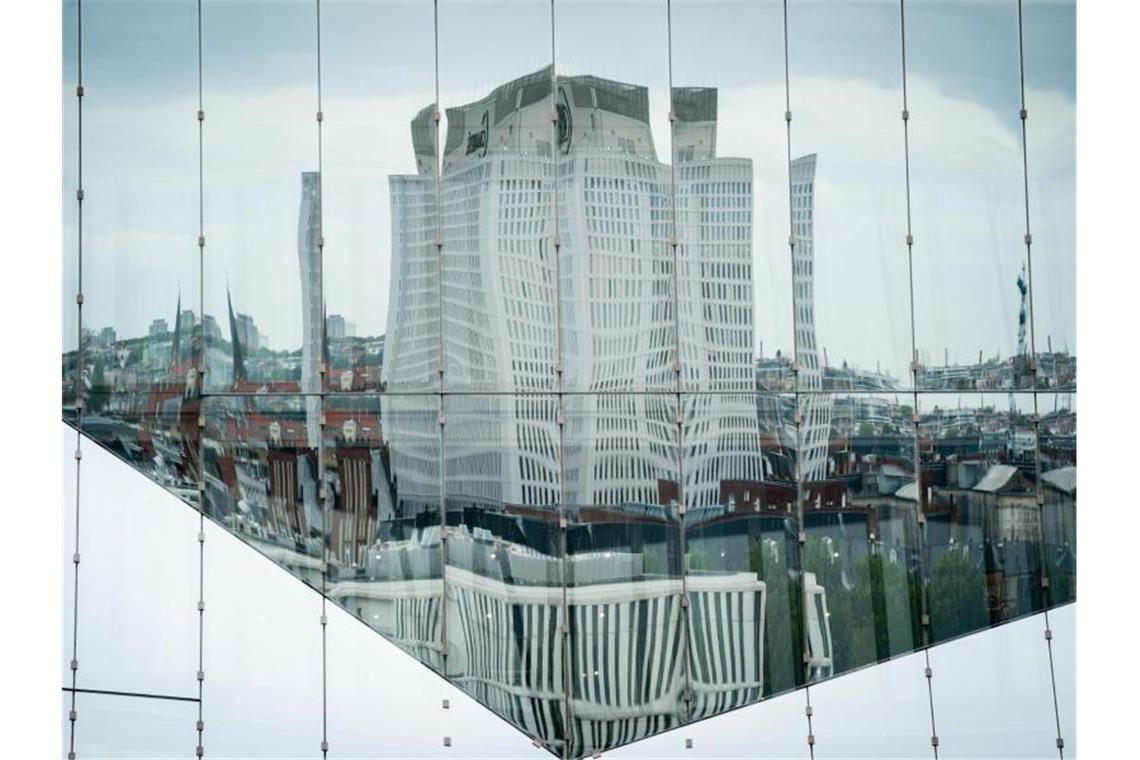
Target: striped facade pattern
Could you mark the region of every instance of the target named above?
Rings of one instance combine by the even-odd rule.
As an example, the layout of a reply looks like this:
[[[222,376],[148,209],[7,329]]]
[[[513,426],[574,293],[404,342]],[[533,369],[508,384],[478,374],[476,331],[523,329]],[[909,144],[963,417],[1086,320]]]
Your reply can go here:
[[[334,555],[343,562],[359,566],[364,564],[368,548],[376,537],[378,516],[372,476],[372,451],[366,447],[341,449],[336,452],[336,463],[340,487],[333,514],[331,545]]]
[[[680,579],[664,579],[593,584],[567,589],[569,651],[563,649],[560,587],[512,585],[451,566],[447,567],[448,632],[447,676],[464,690],[532,736],[558,741],[565,737],[566,695],[577,756],[646,737],[680,724],[685,716],[685,678]],[[763,636],[765,585],[748,572],[729,575],[692,576],[689,585],[689,666],[693,720],[758,700],[763,688]],[[410,590],[404,582],[370,584],[372,596],[390,601],[391,617],[382,628],[393,641],[435,667],[439,660],[441,583],[432,580]]]

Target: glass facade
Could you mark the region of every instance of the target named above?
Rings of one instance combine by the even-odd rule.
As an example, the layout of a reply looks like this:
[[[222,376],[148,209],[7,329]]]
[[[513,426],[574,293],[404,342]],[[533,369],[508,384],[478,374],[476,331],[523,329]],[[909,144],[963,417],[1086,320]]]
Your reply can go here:
[[[189,638],[164,642],[189,673],[151,672],[145,691],[186,696],[146,719],[161,727],[195,712],[197,744],[241,752],[223,730],[204,730],[204,642],[219,619],[204,615],[210,566],[207,534],[228,531],[311,587],[296,623],[310,626],[317,658],[278,686],[313,697],[302,721],[327,750],[337,709],[322,689],[329,661],[341,663],[325,629],[331,607],[348,612],[559,757],[577,760],[770,698],[784,706],[800,690],[808,745],[814,747],[812,684],[868,666],[914,717],[884,753],[937,744],[940,696],[964,689],[939,679],[961,636],[1009,622],[1002,641],[1019,639],[1022,620],[1076,600],[1075,109],[1074,4],[1062,2],[594,2],[590,0],[312,2],[128,2],[64,0],[63,418],[78,431],[65,550],[76,581],[66,591],[65,711],[73,715],[81,681],[114,690],[116,643],[92,641],[80,668],[78,631],[97,611],[78,589],[81,537],[84,573],[115,575],[114,533],[158,519],[133,502],[109,525],[84,523],[82,447],[94,441],[186,501],[186,546],[152,564],[170,577],[171,594],[135,605],[153,616],[184,615]],[[1054,683],[1051,633],[1033,677]],[[1025,724],[1072,725],[1052,703]],[[251,607],[224,624],[266,628]],[[876,746],[872,732],[848,736],[853,746]],[[376,690],[375,673],[360,671],[360,690]]]

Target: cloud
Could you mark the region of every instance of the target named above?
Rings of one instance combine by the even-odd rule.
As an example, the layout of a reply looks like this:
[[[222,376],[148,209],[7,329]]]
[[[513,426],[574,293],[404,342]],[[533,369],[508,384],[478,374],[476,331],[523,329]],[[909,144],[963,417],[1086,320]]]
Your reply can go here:
[[[1008,355],[1016,345],[1017,294],[1014,281],[1024,258],[1019,103],[1001,113],[945,91],[927,77],[910,77],[911,191],[915,244],[916,313],[921,349],[940,361],[945,348],[953,361],[971,361],[979,351]],[[905,233],[906,202],[900,90],[860,79],[802,77],[794,80],[792,151],[817,153],[815,313],[818,339],[834,364],[844,360],[905,375],[910,348]],[[300,341],[300,284],[295,256],[301,171],[317,167],[313,88],[306,85],[261,91],[257,95],[213,93],[204,130],[207,243],[207,311],[223,314],[226,280],[234,291],[235,307],[254,315],[278,348]],[[186,279],[185,253],[197,236],[197,103],[189,97],[148,107],[123,103],[85,113],[85,181],[90,191],[85,233],[85,275],[89,283],[109,283],[135,270],[148,285],[123,300],[92,298],[86,315],[91,326],[114,323],[123,334],[143,333],[152,318],[170,313],[178,281]],[[390,243],[388,175],[414,171],[409,122],[432,94],[387,97],[343,92],[326,98],[324,128],[326,272],[329,313],[343,313],[363,334],[383,331],[387,313]],[[754,260],[757,336],[767,354],[791,348],[792,321],[782,80],[720,90],[718,153],[752,158],[755,173]],[[1074,345],[1073,173],[1074,103],[1057,91],[1029,90],[1030,180],[1035,227],[1037,322],[1056,341]],[[652,126],[659,156],[668,157],[667,91],[650,87]],[[458,93],[444,93],[443,103],[463,102]]]

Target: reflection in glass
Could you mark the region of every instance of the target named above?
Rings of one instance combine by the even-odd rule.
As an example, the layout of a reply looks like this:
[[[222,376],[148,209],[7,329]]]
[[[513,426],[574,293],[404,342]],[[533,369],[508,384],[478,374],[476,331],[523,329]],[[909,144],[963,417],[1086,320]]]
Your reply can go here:
[[[204,195],[205,259],[202,287],[205,313],[201,318],[206,345],[206,390],[255,392],[262,387],[294,393],[314,386],[313,363],[321,360],[321,274],[316,200],[317,140],[317,37],[315,8],[303,3],[255,3],[227,1],[202,4],[202,39],[204,119]]]
[[[800,651],[797,532],[794,512],[795,486],[786,467],[789,459],[784,443],[791,420],[792,398],[700,394],[682,396],[685,410],[683,470],[688,504],[685,517],[686,585],[689,602],[689,651],[695,718],[705,717],[791,688],[799,682],[802,669],[797,666]],[[760,421],[761,433],[743,434],[708,424],[727,410],[739,410],[744,404],[748,418]]]
[[[562,312],[564,383],[566,390],[590,392],[668,390],[677,388],[677,290],[673,247],[673,195],[669,128],[668,53],[665,3],[615,2],[607,3],[557,3],[554,31],[559,104],[567,117],[557,153],[561,234],[559,296]],[[715,93],[706,89],[703,101],[689,116],[715,112]],[[603,7],[606,23],[597,23]]]
[[[62,11],[62,143],[61,147],[62,167],[61,203],[62,217],[62,314],[61,401],[64,418],[75,414],[77,395],[79,324],[80,307],[75,301],[81,289],[80,274],[81,242],[79,232],[80,203],[77,199],[80,170],[79,99],[76,94],[78,59],[78,17],[76,0],[64,0]]]
[[[455,683],[552,751],[560,754],[565,744],[565,704],[562,569],[559,529],[560,453],[554,396],[447,396],[444,433],[448,531],[446,576],[447,618],[447,675]]]
[[[790,224],[795,337],[801,390],[887,390],[909,386],[911,350],[909,276],[905,244],[907,215],[905,155],[899,114],[903,103],[898,3],[791,2],[787,4],[790,117]]]
[[[1076,598],[1075,344],[1072,291],[1072,4],[1024,4],[1033,284],[1024,252],[1016,13],[1012,4],[911,3],[906,10],[909,154],[902,142],[902,16],[894,3],[788,3],[787,51],[780,2],[322,2],[322,99],[317,105],[317,22],[312,3],[203,4],[205,283],[198,283],[195,3],[85,3],[86,67],[93,98],[85,99],[85,367],[76,366],[76,114],[71,79],[65,79],[64,419],[77,374],[89,394],[83,429],[98,443],[192,503],[202,483],[205,514],[431,667],[560,757],[583,757],[920,648],[924,609],[939,642]],[[912,376],[904,162],[909,157],[914,220],[914,318],[920,371]],[[921,409],[906,395],[911,376],[920,382]],[[1029,395],[1035,346],[1039,397]]]
[[[676,726],[685,719],[684,696],[689,687],[684,648],[679,513],[679,481],[676,396],[660,394],[567,395],[563,449],[565,480],[564,514],[567,521],[566,589],[570,630],[569,687],[573,732],[570,756],[581,757]]]
[[[803,497],[805,598],[811,677],[821,679],[910,651],[921,644],[918,509],[913,450],[914,436],[911,408],[896,397],[862,395],[834,396],[815,475],[804,476]]]
[[[440,261],[437,243],[439,218],[436,207],[436,134],[438,127],[433,124],[434,105],[428,105],[415,113],[410,124],[417,174],[388,176],[393,219],[391,237],[391,277],[388,295],[388,316],[380,370],[381,388],[395,393],[440,389],[439,374],[444,366],[441,360],[440,311]]]
[[[416,240],[426,259],[427,271],[393,271],[393,252],[400,249],[410,230],[400,222],[414,224],[420,220],[396,213],[397,203],[406,202],[399,190],[415,184],[416,170],[434,174],[434,125],[429,119],[409,131],[409,120],[434,97],[433,4],[410,0],[391,2],[324,2],[320,9],[322,108],[322,194],[323,267],[328,365],[325,387],[330,392],[374,391],[380,387],[381,360],[385,352],[390,310],[412,308],[407,292],[422,287],[426,292],[416,308],[437,310],[434,183],[428,181],[428,207],[419,210],[432,237]],[[424,367],[413,387],[402,383],[401,390],[425,389],[435,375],[436,369]],[[396,305],[388,300],[396,293],[406,296]],[[434,342],[437,338],[434,327],[425,337]],[[392,353],[401,354],[407,346],[395,345]],[[434,316],[424,320],[434,326]]]
[[[95,394],[88,396],[83,422],[83,432],[120,458],[132,465],[191,504],[197,505],[198,442],[201,435],[198,426],[199,399],[195,396],[186,394],[183,389],[160,383],[147,393]]]
[[[782,5],[778,3],[745,3],[717,0],[675,0],[671,5],[674,127],[672,135],[679,265],[678,276],[684,389],[722,391],[751,388],[754,370],[763,391],[791,390],[790,368],[793,349],[790,263],[786,246],[788,212]]]
[[[444,388],[451,390],[486,391],[554,390],[557,347],[557,285],[552,212],[552,157],[550,49],[551,4],[529,0],[522,2],[444,2],[439,5],[439,83],[446,126],[441,146],[440,224],[443,355],[440,359]],[[488,46],[509,49],[511,54],[488,61],[484,53]],[[487,63],[473,70],[472,59]]]
[[[299,396],[265,394],[257,396],[213,396],[203,399],[204,429],[202,447],[203,452],[204,510],[208,516],[279,563],[309,584],[319,588],[326,526],[319,495],[321,484],[317,452],[310,442],[309,432],[312,420],[307,399]]]
[[[1033,271],[1033,316],[1038,364],[1038,388],[1074,390],[1076,386],[1076,305],[1075,301],[1076,253],[1075,205],[1076,199],[1076,72],[1075,1],[1051,2],[1032,1],[1023,3],[1022,16],[1025,68],[1026,150]]]
[[[85,385],[89,393],[102,396],[144,391],[156,384],[174,381],[180,364],[189,358],[191,324],[181,326],[185,337],[180,345],[171,339],[179,327],[170,320],[179,303],[187,305],[198,300],[197,198],[196,60],[195,3],[185,0],[166,3],[103,2],[83,5],[83,75],[86,94],[83,100],[83,297]],[[72,227],[65,253],[70,282],[65,295],[65,346],[72,350],[76,345],[77,230]],[[64,204],[69,228],[78,221],[76,213],[78,123],[71,123],[66,134],[68,197]],[[74,373],[75,354],[64,354],[64,376]],[[75,118],[74,85],[65,106]],[[64,73],[73,85],[76,72],[72,68]]]
[[[940,641],[1041,610],[1041,517],[1034,484],[1036,438],[1033,425],[1033,398],[1027,395],[931,395],[921,396],[920,429],[922,478],[927,524],[927,590],[932,640]]]
[[[928,390],[1001,391],[1030,387],[1029,359],[1031,350],[1027,310],[1024,189],[1021,150],[1018,5],[997,3],[967,4],[940,1],[910,4],[906,13],[911,192],[914,242],[913,264],[916,337],[920,387]]]
[[[324,434],[325,486],[330,489],[328,597],[433,668],[440,669],[443,617],[441,568],[438,398],[434,396],[354,396],[326,397]]]
[[[1042,498],[1042,536],[1046,578],[1049,582],[1048,600],[1051,605],[1058,605],[1075,600],[1077,591],[1077,521],[1076,410],[1067,394],[1043,394],[1038,397],[1038,408],[1041,421],[1038,429]]]

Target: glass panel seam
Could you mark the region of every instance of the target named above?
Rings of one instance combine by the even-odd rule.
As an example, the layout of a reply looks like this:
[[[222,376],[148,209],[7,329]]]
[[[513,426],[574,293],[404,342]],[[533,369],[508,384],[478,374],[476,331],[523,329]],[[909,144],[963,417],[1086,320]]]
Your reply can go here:
[[[77,173],[76,205],[77,211],[77,244],[76,249],[77,275],[76,296],[77,346],[75,372],[76,441],[74,454],[75,460],[75,516],[73,564],[72,648],[70,665],[71,687],[69,721],[68,760],[75,760],[76,718],[76,689],[78,682],[78,617],[79,595],[80,533],[82,436],[84,404],[84,362],[82,265],[83,221],[83,152],[82,107],[83,103],[82,38],[82,0],[76,0],[76,35]]]
[[[319,375],[316,381],[319,385],[316,409],[319,433],[317,440],[317,482],[322,514],[321,611],[319,621],[321,632],[321,737],[320,748],[322,759],[328,756],[327,631],[328,572],[330,560],[331,505],[329,480],[326,471],[325,444],[325,429],[326,425],[325,402],[329,365],[328,360],[324,278],[323,191],[323,101],[321,59],[321,1],[315,0],[316,88],[316,128],[317,150],[316,204],[318,283],[321,334],[319,340],[320,355],[317,359]]]
[[[1032,386],[1034,445],[1034,486],[1038,535],[1039,572],[1045,625],[1044,636],[1049,662],[1050,685],[1056,733],[1056,747],[1060,760],[1064,760],[1064,740],[1062,734],[1049,615],[1051,592],[1047,569],[1046,541],[1044,523],[1044,493],[1042,480],[1041,423],[1039,404],[1040,386],[1038,381],[1039,367],[1035,336],[1035,322],[1030,201],[1027,128],[1028,114],[1025,84],[1025,57],[1023,1],[1017,1],[1020,103],[1021,149],[1025,219],[1024,243],[1025,247],[1028,300],[1028,317],[1030,341],[1029,366]]]
[[[562,318],[561,242],[559,204],[558,130],[557,91],[556,15],[555,0],[550,0],[551,89],[550,102],[550,115],[552,183],[551,200],[554,261],[556,354],[555,360],[556,398],[556,419],[558,434],[558,466],[559,488],[558,504],[560,568],[560,613],[562,618],[558,638],[560,644],[563,687],[563,718],[562,757],[569,759],[572,745],[572,706],[568,586],[569,572],[568,543],[568,517],[565,512],[566,476],[564,377],[565,351]]]
[[[679,241],[677,219],[677,188],[676,165],[678,156],[676,145],[676,113],[674,95],[672,28],[672,1],[666,0],[668,92],[669,96],[670,158],[669,172],[670,198],[670,243],[672,258],[672,299],[674,342],[673,370],[675,383],[677,442],[677,512],[681,578],[680,599],[681,668],[683,684],[684,723],[691,720],[693,694],[691,681],[690,622],[691,611],[688,596],[688,558],[686,536],[686,516],[687,512],[684,467],[685,438],[684,434],[685,410],[682,388],[683,367],[681,346]]]
[[[936,725],[936,714],[933,693],[933,672],[930,661],[931,623],[927,593],[926,504],[925,491],[923,487],[920,437],[919,376],[920,372],[916,333],[912,211],[909,126],[910,121],[907,64],[905,0],[899,0],[901,81],[902,85],[902,112],[904,163],[907,262],[911,356],[910,370],[912,391],[913,465],[917,502],[918,536],[919,611],[929,712],[932,755],[935,760],[939,758],[939,742]]]
[[[806,740],[810,759],[814,760],[813,711],[810,696],[810,658],[808,644],[808,611],[806,602],[803,557],[806,536],[803,519],[803,448],[801,416],[800,412],[802,400],[800,346],[797,330],[793,330],[793,367],[795,449],[796,453],[794,475],[795,480],[797,535],[796,545],[800,564],[797,588],[795,592],[799,595],[801,676],[803,684],[807,730]],[[799,309],[798,289],[795,284],[795,252],[792,169],[792,114],[790,102],[790,71],[788,1],[782,0],[785,111],[784,115],[788,205],[788,250],[791,278],[791,299],[794,327]]]
[[[436,263],[437,379],[436,389],[438,417],[438,451],[437,476],[439,496],[440,574],[439,630],[440,672],[445,679],[448,672],[448,639],[447,592],[448,540],[446,469],[446,424],[444,338],[443,279],[442,162],[440,135],[441,114],[440,107],[439,30],[439,0],[433,0],[434,131],[435,144],[434,157],[434,199]]]
[[[199,352],[196,401],[198,418],[195,422],[197,459],[196,493],[199,522],[197,541],[199,546],[198,653],[198,697],[196,731],[197,735],[196,756],[201,757],[204,753],[204,726],[203,703],[204,680],[204,568],[205,511],[204,418],[204,374],[206,350],[203,342]],[[204,315],[204,153],[203,50],[202,39],[202,0],[196,1],[197,88],[198,159],[198,275],[199,315]]]

